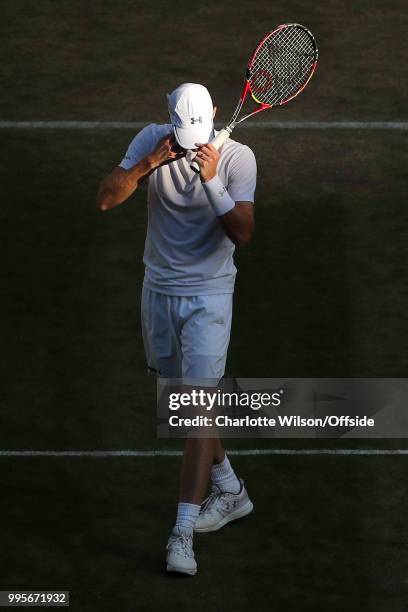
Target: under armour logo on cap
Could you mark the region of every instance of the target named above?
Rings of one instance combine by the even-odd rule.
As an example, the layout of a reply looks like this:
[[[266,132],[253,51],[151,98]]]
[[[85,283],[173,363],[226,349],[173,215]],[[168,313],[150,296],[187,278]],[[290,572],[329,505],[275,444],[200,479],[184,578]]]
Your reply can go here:
[[[201,116],[197,118],[198,119],[192,117],[190,118],[191,122],[192,126],[193,125],[196,123],[203,123],[202,118]]]

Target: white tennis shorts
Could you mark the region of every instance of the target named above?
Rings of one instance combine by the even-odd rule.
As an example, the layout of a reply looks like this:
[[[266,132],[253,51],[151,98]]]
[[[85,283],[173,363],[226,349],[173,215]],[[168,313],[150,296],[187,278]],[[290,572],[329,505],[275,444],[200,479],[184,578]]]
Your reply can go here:
[[[144,287],[142,291],[141,310],[142,330],[144,346],[149,369],[157,371],[160,377],[181,379],[188,384],[197,379],[221,379],[224,374],[231,329],[233,294],[201,295],[192,297],[164,295],[150,290]]]

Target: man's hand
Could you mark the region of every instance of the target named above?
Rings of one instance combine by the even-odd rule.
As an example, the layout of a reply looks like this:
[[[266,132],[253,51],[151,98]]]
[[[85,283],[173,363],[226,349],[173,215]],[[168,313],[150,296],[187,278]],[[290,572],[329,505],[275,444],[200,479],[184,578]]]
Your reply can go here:
[[[173,162],[185,156],[185,151],[176,144],[175,138],[173,133],[170,133],[161,138],[153,151],[148,157],[152,169],[155,169],[159,167]]]
[[[210,181],[217,173],[217,167],[220,156],[220,154],[214,146],[209,143],[205,144],[195,143],[199,150],[195,159],[200,167],[200,171],[201,179],[204,182]]]

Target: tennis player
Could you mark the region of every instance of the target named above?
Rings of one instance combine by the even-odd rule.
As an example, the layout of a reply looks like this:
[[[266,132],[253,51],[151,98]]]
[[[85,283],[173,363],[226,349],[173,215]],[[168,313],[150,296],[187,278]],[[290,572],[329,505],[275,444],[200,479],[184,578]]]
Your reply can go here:
[[[167,96],[170,123],[163,125],[151,124],[139,132],[132,141],[123,160],[101,183],[97,198],[98,207],[104,211],[123,203],[139,186],[142,180],[148,177],[148,224],[144,255],[145,273],[141,303],[142,332],[148,367],[162,377],[182,379],[187,385],[203,379],[220,381],[224,374],[230,335],[234,286],[236,271],[233,260],[234,249],[246,244],[251,238],[254,228],[254,195],[256,184],[256,160],[250,148],[229,138],[218,151],[209,143],[215,134],[213,122],[216,110],[207,89],[200,84],[184,83]],[[193,549],[193,531],[202,532],[215,531],[231,521],[250,513],[253,507],[243,483],[236,475],[218,438],[188,438],[185,443],[181,472],[179,501],[176,520],[167,545],[167,570],[193,575],[198,571]],[[196,174],[189,166],[196,156],[201,174]],[[201,505],[211,476],[212,491],[205,503]]]

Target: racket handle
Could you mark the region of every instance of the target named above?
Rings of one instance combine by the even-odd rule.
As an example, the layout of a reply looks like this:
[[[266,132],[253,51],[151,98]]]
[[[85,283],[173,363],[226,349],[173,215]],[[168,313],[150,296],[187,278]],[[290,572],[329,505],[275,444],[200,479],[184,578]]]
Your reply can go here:
[[[210,143],[218,150],[224,143],[229,137],[232,131],[232,129],[228,127],[224,127],[215,137]],[[197,162],[193,160],[190,167],[194,172],[199,173],[201,168]]]

